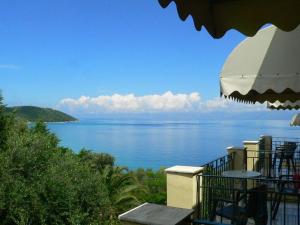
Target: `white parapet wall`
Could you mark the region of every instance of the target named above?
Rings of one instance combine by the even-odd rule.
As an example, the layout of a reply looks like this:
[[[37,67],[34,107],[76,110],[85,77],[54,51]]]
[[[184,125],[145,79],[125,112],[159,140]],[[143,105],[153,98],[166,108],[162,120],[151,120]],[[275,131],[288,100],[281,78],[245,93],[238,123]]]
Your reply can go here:
[[[197,176],[203,169],[203,167],[179,166],[174,166],[166,169],[165,171],[167,175],[167,206],[182,208],[191,209],[195,208],[197,201]]]

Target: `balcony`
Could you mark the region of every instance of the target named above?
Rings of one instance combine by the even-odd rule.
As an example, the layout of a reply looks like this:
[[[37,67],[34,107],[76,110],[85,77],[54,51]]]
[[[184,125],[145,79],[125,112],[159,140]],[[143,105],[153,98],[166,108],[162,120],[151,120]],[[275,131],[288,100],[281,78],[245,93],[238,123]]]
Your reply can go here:
[[[166,170],[167,176],[167,207],[171,208],[175,208],[179,210],[192,209],[194,213],[188,218],[183,218],[184,223],[177,222],[173,224],[234,224],[241,225],[260,224],[277,225],[300,224],[300,139],[278,138],[273,138],[269,136],[263,136],[257,141],[245,141],[242,147],[231,147],[227,148],[227,155],[207,163],[199,167],[175,166]],[[125,225],[129,222],[120,220]],[[141,222],[139,224],[150,224]]]

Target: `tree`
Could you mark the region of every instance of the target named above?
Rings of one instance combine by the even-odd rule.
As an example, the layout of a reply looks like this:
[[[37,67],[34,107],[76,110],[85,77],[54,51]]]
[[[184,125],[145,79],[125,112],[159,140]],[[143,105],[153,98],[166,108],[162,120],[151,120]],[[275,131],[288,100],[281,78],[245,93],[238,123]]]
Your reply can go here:
[[[29,126],[26,122],[16,119],[13,114],[7,113],[0,97],[0,197],[0,220],[2,225],[71,225],[75,224],[90,225],[107,225],[118,224],[117,215],[139,204],[141,200],[148,200],[152,198],[156,201],[161,201],[154,195],[163,190],[160,186],[163,182],[163,173],[155,173],[150,170],[135,173],[129,171],[124,167],[114,166],[114,157],[104,153],[97,153],[83,149],[78,155],[70,149],[59,146],[59,140],[54,134],[50,132],[45,123],[39,122]],[[151,178],[159,178],[156,182]]]
[[[139,204],[140,202],[135,194],[138,191],[143,191],[145,190],[142,186],[138,184],[134,176],[128,173],[128,169],[124,167],[116,167],[106,166],[102,171],[102,175],[108,190],[108,195],[111,205],[109,209],[110,213],[111,219],[115,218],[121,213]]]
[[[167,198],[166,189],[166,176],[164,171],[164,167],[156,171],[151,170],[153,169],[148,169],[146,170],[141,168],[131,172],[137,179],[141,185],[143,185],[147,190],[147,192],[137,192],[136,195],[141,200],[145,202],[148,202],[160,204],[166,204],[166,196]]]
[[[9,122],[9,118],[7,114],[6,115],[5,106],[3,103],[3,98],[0,92],[0,151],[6,149],[6,145],[8,134],[8,130],[7,130],[9,126],[8,127]]]
[[[59,147],[57,137],[49,131],[44,123],[37,123],[31,128],[24,122],[16,119],[13,115],[9,115],[1,110],[2,133],[6,138],[2,140],[2,146],[6,146],[0,150],[0,220],[2,225],[32,224],[36,225],[45,224],[62,224],[66,225],[77,224],[109,224],[110,216],[107,210],[111,205],[108,196],[108,190],[100,172],[96,172],[90,165],[80,160],[79,156],[68,149]],[[7,124],[6,119],[9,119],[9,127]]]
[[[90,150],[82,149],[79,153],[78,155],[81,160],[86,163],[88,163],[91,168],[97,171],[101,171],[103,169],[107,166],[114,166],[115,159],[114,158],[114,157],[108,154],[104,153],[97,153],[93,152]]]

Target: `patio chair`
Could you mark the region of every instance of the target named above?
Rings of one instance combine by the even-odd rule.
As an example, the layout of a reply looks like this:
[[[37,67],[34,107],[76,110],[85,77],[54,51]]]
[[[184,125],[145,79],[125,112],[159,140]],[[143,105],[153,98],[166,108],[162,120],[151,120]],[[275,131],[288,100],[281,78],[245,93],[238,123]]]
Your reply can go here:
[[[231,220],[231,223],[237,225],[246,225],[249,218],[253,218],[256,225],[266,225],[268,220],[267,207],[267,193],[265,185],[261,185],[257,187],[247,191],[248,192],[244,194],[238,193],[235,201],[230,201],[222,199],[215,199],[215,206],[214,210],[210,219],[214,220],[216,216],[220,216],[222,221],[222,218],[227,218],[225,219]],[[246,201],[246,206],[240,206],[241,201]],[[221,202],[221,207],[219,206]]]
[[[284,142],[284,144],[276,147],[272,166],[275,172],[275,168],[277,159],[279,159],[278,173],[279,172],[281,172],[283,161],[286,160],[288,170],[288,174],[290,174],[290,166],[292,163],[293,171],[296,172],[296,168],[294,160],[294,154],[297,147],[297,146],[296,142]]]
[[[271,206],[272,214],[272,219],[276,219],[276,216],[283,196],[292,196],[297,197],[297,204],[299,209],[300,198],[299,189],[299,187],[300,181],[298,176],[292,175],[280,175],[279,180],[280,180],[278,184],[277,192],[275,193],[273,202]]]
[[[248,219],[246,209],[243,207],[239,206],[239,204],[244,196],[242,195],[241,197],[240,193],[237,193],[237,196],[235,200],[221,199],[215,199],[214,201],[214,205],[210,220],[214,220],[216,216],[220,216],[222,222],[223,218],[225,218],[231,220],[232,224],[239,225],[244,225],[246,224]]]
[[[255,222],[256,225],[266,225],[268,222],[267,202],[267,186],[265,185],[261,185],[255,188],[254,188],[249,191],[249,197],[248,202],[246,207],[247,209],[247,214],[248,218],[253,218]]]

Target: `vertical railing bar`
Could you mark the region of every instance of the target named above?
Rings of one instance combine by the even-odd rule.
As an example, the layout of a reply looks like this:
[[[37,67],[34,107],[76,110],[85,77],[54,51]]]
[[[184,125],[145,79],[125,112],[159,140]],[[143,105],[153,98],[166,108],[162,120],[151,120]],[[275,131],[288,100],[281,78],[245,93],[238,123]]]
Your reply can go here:
[[[286,196],[284,193],[284,214],[283,212],[284,216],[284,225],[286,224]]]

